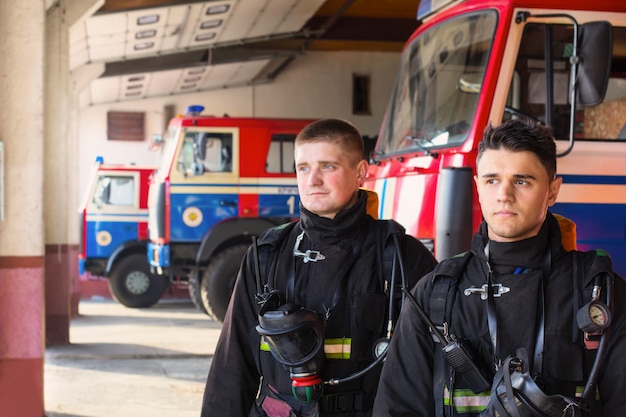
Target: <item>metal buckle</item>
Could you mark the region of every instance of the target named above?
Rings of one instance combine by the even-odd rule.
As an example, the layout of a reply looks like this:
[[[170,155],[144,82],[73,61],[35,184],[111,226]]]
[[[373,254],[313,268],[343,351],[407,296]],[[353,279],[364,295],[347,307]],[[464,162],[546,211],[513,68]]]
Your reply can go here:
[[[318,251],[314,250],[307,250],[303,252],[299,250],[299,246],[304,236],[304,231],[299,235],[298,235],[295,243],[293,252],[294,256],[298,256],[303,257],[303,262],[306,263],[311,262],[315,262],[326,259],[326,257]]]
[[[480,294],[481,300],[486,300],[488,297],[488,293],[487,289],[489,284],[483,284],[480,288],[474,287],[469,287],[464,290],[464,295],[469,296],[473,294]],[[501,295],[510,291],[510,288],[502,285],[503,284],[491,284],[493,296],[496,297],[500,297]]]

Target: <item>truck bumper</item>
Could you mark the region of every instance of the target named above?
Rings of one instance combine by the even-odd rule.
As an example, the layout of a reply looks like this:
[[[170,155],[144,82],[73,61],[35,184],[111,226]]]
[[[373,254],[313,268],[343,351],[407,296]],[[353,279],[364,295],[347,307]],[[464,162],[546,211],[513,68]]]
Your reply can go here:
[[[162,268],[170,267],[170,245],[165,245],[150,243],[148,243],[147,248],[147,254],[148,260],[151,266],[155,267]]]

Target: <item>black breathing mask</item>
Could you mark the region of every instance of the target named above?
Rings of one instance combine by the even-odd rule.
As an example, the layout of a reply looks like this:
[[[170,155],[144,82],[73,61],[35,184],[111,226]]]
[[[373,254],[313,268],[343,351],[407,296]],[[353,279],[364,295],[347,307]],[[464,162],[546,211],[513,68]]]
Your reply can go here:
[[[332,308],[323,315],[292,303],[284,302],[279,291],[261,283],[261,271],[257,248],[256,238],[253,237],[252,251],[257,281],[257,301],[260,306],[256,330],[266,341],[274,358],[289,371],[292,382],[292,395],[301,402],[309,403],[316,402],[322,396],[324,384],[336,385],[357,379],[381,364],[386,355],[386,348],[395,324],[393,317],[396,281],[396,266],[399,267],[403,286],[405,285],[403,265],[400,257],[397,236],[393,235],[394,246],[391,276],[389,284],[388,303],[389,319],[387,327],[387,334],[377,342],[375,353],[377,358],[366,367],[348,376],[340,378],[332,378],[326,381],[322,380],[321,373],[325,360],[324,342],[325,338],[326,320]],[[299,243],[305,234],[301,233],[296,241],[294,249],[294,256],[303,256],[303,263],[315,262],[326,258],[318,252],[309,250],[305,252],[298,251]]]
[[[583,415],[582,405],[577,401],[561,395],[548,395],[543,392],[530,375],[529,368],[528,354],[525,348],[519,348],[515,356],[507,358],[496,374],[491,391],[491,398],[488,408],[479,415],[483,417],[491,417],[495,416],[504,417],[520,416],[525,417],[579,417]]]
[[[319,399],[323,390],[323,381],[320,374],[325,358],[324,347],[325,323],[318,313],[291,303],[284,304],[276,307],[270,302],[263,305],[258,314],[259,323],[256,327],[257,332],[268,342],[272,356],[289,371],[292,382],[292,392],[295,398],[303,402],[313,402]]]

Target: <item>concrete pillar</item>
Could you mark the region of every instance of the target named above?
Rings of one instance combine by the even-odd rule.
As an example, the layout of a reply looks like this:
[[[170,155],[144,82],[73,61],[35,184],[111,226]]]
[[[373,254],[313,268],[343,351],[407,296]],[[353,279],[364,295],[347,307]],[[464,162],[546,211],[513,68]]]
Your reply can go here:
[[[72,162],[70,145],[67,140],[67,128],[66,117],[68,110],[67,98],[68,60],[68,31],[65,22],[63,3],[56,3],[47,12],[45,28],[46,70],[44,76],[45,106],[44,122],[44,153],[46,157],[44,161],[44,204],[46,208],[44,212],[45,265],[46,345],[69,344],[69,328],[71,315],[72,283],[72,266],[70,260],[74,251],[69,242],[69,224],[73,219],[69,208],[72,182],[68,174],[69,166]]]
[[[45,81],[44,144],[46,157],[44,161],[44,199],[46,209],[44,213],[45,235],[45,281],[46,321],[46,345],[69,344],[69,330],[71,317],[78,314],[78,302],[79,298],[77,256],[78,252],[78,207],[79,203],[78,180],[78,147],[77,92],[70,73],[69,62],[69,30],[72,25],[81,22],[96,11],[105,1],[65,0],[53,4],[47,12],[46,19],[45,56]]]
[[[2,219],[0,223],[0,416],[39,417],[43,415],[44,300],[43,187],[43,106],[44,30],[45,18],[44,3],[40,0],[24,0],[17,2],[0,1],[0,48],[2,55],[0,62],[0,138],[2,144],[4,177],[0,179]]]

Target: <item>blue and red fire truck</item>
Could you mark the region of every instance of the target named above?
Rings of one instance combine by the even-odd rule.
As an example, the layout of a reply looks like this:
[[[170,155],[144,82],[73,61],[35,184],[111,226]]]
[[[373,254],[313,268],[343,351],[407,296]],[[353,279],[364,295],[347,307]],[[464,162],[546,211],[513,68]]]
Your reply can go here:
[[[577,247],[582,250],[601,248],[610,253],[617,272],[626,275],[626,2],[610,0],[467,0],[463,1],[422,0],[418,12],[418,27],[405,46],[395,84],[372,157],[366,187],[377,191],[380,199],[380,218],[395,218],[413,235],[430,247],[439,259],[450,257],[469,248],[472,235],[482,218],[473,181],[477,145],[487,124],[497,125],[510,117],[530,117],[553,127],[559,155],[558,174],[564,179],[554,211],[576,222]]]
[[[87,272],[94,276],[102,276],[108,278],[108,283],[111,294],[115,300],[128,307],[148,307],[158,302],[168,285],[167,279],[152,273],[145,255],[148,239],[148,211],[147,202],[150,177],[157,167],[143,167],[131,165],[105,165],[98,159],[84,202],[79,210],[80,227],[79,271],[82,276]]]
[[[203,107],[191,106],[186,114],[172,119],[165,135],[161,162],[149,189],[149,232],[148,257],[152,270],[174,282],[188,283],[190,296],[198,308],[219,321],[223,319],[242,258],[253,237],[267,229],[299,217],[299,198],[297,190],[293,152],[295,136],[310,120],[218,117],[202,115]]]

